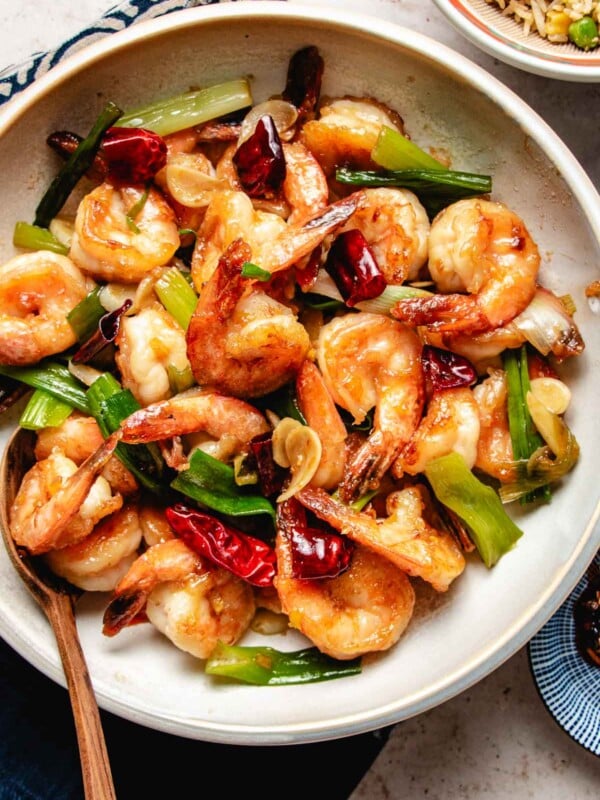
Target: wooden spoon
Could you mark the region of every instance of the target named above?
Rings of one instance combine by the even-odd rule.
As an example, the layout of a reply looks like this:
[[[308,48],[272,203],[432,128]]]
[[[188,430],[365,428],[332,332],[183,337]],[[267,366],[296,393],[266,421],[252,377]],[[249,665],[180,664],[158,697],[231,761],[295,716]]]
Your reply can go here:
[[[24,474],[34,461],[33,453],[34,437],[30,432],[20,429],[10,439],[0,466],[0,521],[5,545],[13,564],[30,592],[45,613],[55,634],[70,697],[78,742],[85,795],[86,800],[114,800],[116,796],[98,707],[76,627],[74,607],[81,591],[51,573],[41,558],[29,556],[24,549],[16,546],[11,536],[8,521],[8,512]]]

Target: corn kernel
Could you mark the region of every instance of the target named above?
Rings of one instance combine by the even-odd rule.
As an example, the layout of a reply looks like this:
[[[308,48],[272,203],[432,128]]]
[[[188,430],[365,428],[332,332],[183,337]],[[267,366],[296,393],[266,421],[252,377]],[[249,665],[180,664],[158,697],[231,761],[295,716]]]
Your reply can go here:
[[[572,20],[565,12],[559,11],[549,11],[547,16],[546,25],[546,36],[561,35],[567,36],[568,32],[568,28]]]

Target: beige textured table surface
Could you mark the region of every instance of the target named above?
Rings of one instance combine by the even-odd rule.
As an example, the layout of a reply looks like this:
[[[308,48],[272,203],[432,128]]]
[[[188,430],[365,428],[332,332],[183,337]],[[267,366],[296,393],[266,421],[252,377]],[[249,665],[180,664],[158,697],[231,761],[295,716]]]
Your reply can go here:
[[[523,800],[530,798],[549,800],[596,800],[600,795],[600,760],[572,741],[553,721],[538,698],[524,648],[479,684],[433,710],[396,726],[383,750],[352,795],[351,800],[374,800],[426,798],[430,800]],[[600,183],[600,86],[552,81],[504,65],[474,47],[451,28],[430,0],[328,0],[329,5],[377,15],[427,34],[467,56],[508,85],[537,110],[569,146],[598,187]],[[117,2],[113,0],[21,0],[0,0],[0,67],[23,61],[31,52],[53,48],[91,22]],[[324,6],[316,0],[289,0],[300,5]]]

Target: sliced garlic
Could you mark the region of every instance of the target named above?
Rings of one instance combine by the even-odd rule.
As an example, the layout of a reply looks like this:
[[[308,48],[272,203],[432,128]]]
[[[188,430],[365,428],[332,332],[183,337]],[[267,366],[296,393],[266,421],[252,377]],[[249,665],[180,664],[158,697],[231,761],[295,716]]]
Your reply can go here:
[[[313,477],[320,463],[322,452],[322,446],[318,434],[311,428],[291,418],[284,418],[279,424],[273,433],[273,458],[280,466],[289,467],[291,474],[291,480],[285,491],[278,496],[277,501],[282,502],[290,498],[307,485]]]
[[[74,231],[74,221],[65,219],[60,217],[55,217],[50,221],[49,228],[50,232],[64,245],[70,249]]]
[[[286,444],[287,438],[291,432],[299,427],[303,427],[300,422],[290,417],[285,417],[277,422],[273,431],[272,442],[273,456],[275,463],[284,468],[287,468],[291,466],[287,451]]]
[[[544,404],[549,411],[556,414],[563,414],[568,407],[571,399],[571,392],[567,385],[559,379],[550,377],[541,377],[531,380],[530,387],[532,392],[537,399]]]
[[[263,635],[267,635],[284,634],[288,628],[288,616],[282,613],[276,613],[267,609],[259,608],[256,613],[251,624],[252,630]]]
[[[203,155],[188,153],[178,153],[171,158],[165,169],[165,175],[167,187],[170,193],[176,201],[190,208],[200,208],[208,205],[214,191],[229,188],[227,181],[216,176],[211,166]]]
[[[238,138],[238,146],[250,137],[254,132],[257,123],[262,116],[269,115],[272,119],[280,138],[287,141],[292,137],[295,131],[294,127],[298,116],[298,112],[295,106],[284,100],[272,99],[256,105],[251,109],[242,122],[240,134]]]
[[[561,417],[557,414],[551,411],[534,395],[532,391],[527,392],[526,400],[528,409],[535,426],[542,437],[554,454],[559,457],[564,454],[567,448],[569,437],[569,432]]]

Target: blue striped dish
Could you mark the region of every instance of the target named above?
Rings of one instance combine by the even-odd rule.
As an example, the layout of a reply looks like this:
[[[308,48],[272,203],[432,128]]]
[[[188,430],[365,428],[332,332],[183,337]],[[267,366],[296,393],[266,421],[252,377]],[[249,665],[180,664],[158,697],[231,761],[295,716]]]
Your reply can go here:
[[[217,4],[220,0],[125,0],[107,11],[101,18],[66,41],[54,51],[35,53],[27,60],[19,65],[12,65],[0,72],[0,106],[24,89],[65,58],[106,35],[122,30],[135,22],[152,18],[192,6]]]
[[[542,629],[529,642],[529,657],[532,673],[542,700],[550,713],[561,727],[578,743],[596,755],[600,756],[600,668],[588,664],[579,653],[575,640],[575,626],[573,613],[576,602],[587,585],[587,576],[584,576],[566,601]],[[593,563],[593,568],[600,569],[600,550]]]

